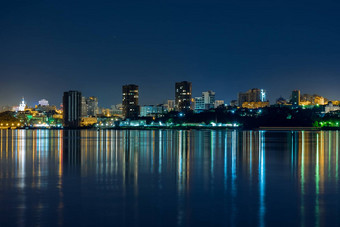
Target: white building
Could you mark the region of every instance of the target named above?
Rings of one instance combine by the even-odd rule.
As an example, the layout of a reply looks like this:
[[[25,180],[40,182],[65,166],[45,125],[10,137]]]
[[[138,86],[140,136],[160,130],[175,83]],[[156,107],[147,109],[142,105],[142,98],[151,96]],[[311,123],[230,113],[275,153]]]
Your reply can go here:
[[[224,107],[224,100],[215,100],[215,108],[217,108],[219,106],[223,105]]]
[[[328,112],[336,111],[340,110],[340,106],[334,106],[332,102],[329,102],[325,107],[325,113],[330,113]]]
[[[21,103],[19,105],[18,111],[25,111],[26,105],[24,98],[23,96]]]
[[[200,97],[195,97],[195,109],[194,107],[195,112],[201,112],[205,110],[209,110],[210,109],[215,108],[215,92],[211,91],[205,91],[207,92],[202,92],[202,96]]]
[[[49,106],[49,104],[48,100],[44,99],[43,99],[38,102],[40,106]]]

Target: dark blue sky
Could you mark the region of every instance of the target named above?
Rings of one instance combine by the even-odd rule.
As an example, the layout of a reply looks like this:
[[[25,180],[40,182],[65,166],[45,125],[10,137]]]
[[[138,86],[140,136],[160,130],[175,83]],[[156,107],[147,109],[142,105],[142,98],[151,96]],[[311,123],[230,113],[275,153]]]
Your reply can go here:
[[[45,97],[53,104],[60,104],[63,90],[77,89],[87,96],[98,96],[100,106],[108,106],[121,102],[121,85],[128,83],[134,83],[140,86],[140,104],[155,104],[174,98],[174,85],[176,81],[188,80],[193,82],[193,93],[196,97],[204,90],[214,90],[218,99],[223,99],[227,102],[237,97],[237,93],[255,87],[267,89],[269,99],[273,101],[281,95],[288,98],[292,89],[301,89],[301,93],[317,93],[331,99],[340,99],[340,5],[339,1],[257,1],[196,1],[55,1],[35,1],[2,1],[0,7],[0,72],[1,78],[0,105],[14,105],[20,101],[21,96],[25,96],[30,105]]]

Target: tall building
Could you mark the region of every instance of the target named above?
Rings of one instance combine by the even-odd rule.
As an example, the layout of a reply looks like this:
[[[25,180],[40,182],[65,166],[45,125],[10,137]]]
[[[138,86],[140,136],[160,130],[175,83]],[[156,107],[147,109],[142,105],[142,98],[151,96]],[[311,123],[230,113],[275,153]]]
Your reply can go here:
[[[190,110],[191,106],[192,88],[192,83],[187,81],[184,81],[180,82],[176,82],[175,87],[175,107],[177,111]]]
[[[238,96],[238,104],[241,108],[244,102],[250,103],[251,102],[266,102],[266,93],[264,89],[253,88],[244,93],[239,93]]]
[[[292,91],[292,93],[291,102],[293,106],[299,106],[300,104],[300,90],[296,90]]]
[[[134,119],[138,118],[140,110],[140,108],[138,104],[139,95],[138,86],[133,84],[128,84],[130,85],[124,85],[122,88],[122,96],[123,114],[124,118],[129,119]]]
[[[96,117],[98,113],[98,98],[96,97],[90,97],[86,99],[87,111],[87,116],[91,116]]]
[[[81,99],[81,117],[86,117],[87,115],[87,107],[86,100],[85,96],[82,96]]]
[[[64,127],[69,128],[75,128],[80,126],[81,116],[81,107],[82,109],[81,101],[82,97],[81,92],[77,91],[67,91],[69,92],[64,92],[63,99],[63,109]]]

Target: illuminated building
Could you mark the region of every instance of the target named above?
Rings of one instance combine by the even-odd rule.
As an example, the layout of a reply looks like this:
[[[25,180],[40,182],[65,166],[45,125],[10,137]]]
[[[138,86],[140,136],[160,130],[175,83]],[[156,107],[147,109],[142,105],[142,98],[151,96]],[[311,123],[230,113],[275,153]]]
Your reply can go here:
[[[340,106],[334,106],[332,102],[330,102],[326,105],[325,106],[325,113],[330,113],[328,112],[336,111],[340,110]]]
[[[308,94],[304,94],[301,96],[300,105],[323,105],[328,102],[328,100],[321,96],[316,94],[312,95]]]
[[[87,110],[86,97],[82,96],[81,99],[81,115],[82,117],[86,117],[87,115]]]
[[[253,88],[244,93],[239,93],[238,96],[238,105],[241,106],[245,102],[266,102],[266,93],[264,89]]]
[[[91,126],[97,123],[97,118],[95,117],[82,117],[81,120],[80,125],[84,127],[85,125],[85,127],[87,126]]]
[[[48,100],[44,99],[43,99],[39,101],[38,102],[40,106],[49,106],[49,104]]]
[[[108,108],[98,108],[98,114],[103,115],[101,116],[111,117],[112,113],[112,110]]]
[[[214,108],[215,100],[215,92],[211,91],[205,91],[207,92],[202,92],[202,96],[204,103],[204,109],[206,109],[206,110]]]
[[[18,111],[25,111],[26,105],[24,98],[23,96],[21,103],[19,105]]]
[[[86,99],[87,112],[87,116],[95,116],[93,117],[97,116],[98,112],[98,98],[96,97],[90,97]]]
[[[172,111],[175,110],[175,100],[168,100],[167,103],[168,107],[168,111]]]
[[[201,112],[205,110],[204,100],[203,97],[195,97],[195,109],[194,107],[195,112]]]
[[[214,107],[216,108],[220,106],[224,106],[224,100],[215,100]]]
[[[243,102],[242,107],[242,108],[255,109],[259,108],[268,107],[270,106],[269,102]]]
[[[230,106],[233,107],[237,106],[238,101],[237,100],[233,100],[230,102]]]
[[[112,112],[112,113],[114,116],[123,117],[122,115],[123,109],[123,108],[122,104],[116,104],[118,105],[113,105],[111,106]]]
[[[128,84],[130,85],[124,85],[122,88],[122,99],[123,111],[123,115],[125,119],[134,119],[138,118],[140,109],[138,103],[139,97],[139,93],[138,86],[133,84]]]
[[[299,106],[300,104],[300,90],[294,90],[293,92],[292,90],[291,104],[294,106]]]
[[[338,100],[335,100],[331,101],[334,106],[340,106],[340,101]]]
[[[286,105],[287,104],[287,100],[282,97],[281,97],[276,100],[276,104],[281,105]]]
[[[140,116],[143,117],[152,116],[156,116],[158,117],[164,115],[167,111],[167,107],[161,104],[159,105],[149,105],[141,106],[140,111]]]
[[[202,112],[203,110],[207,110],[211,109],[215,107],[215,92],[211,91],[205,91],[207,92],[202,92],[202,96],[200,97],[196,97],[194,101],[195,101],[195,106],[194,108],[195,112]]]
[[[69,92],[64,92],[63,99],[63,109],[64,127],[71,128],[75,128],[80,126],[81,114],[81,96],[82,98],[81,92],[77,91],[67,91]]]
[[[176,82],[175,87],[175,109],[178,111],[186,111],[191,109],[192,88],[192,83],[187,81],[184,81],[180,82]]]

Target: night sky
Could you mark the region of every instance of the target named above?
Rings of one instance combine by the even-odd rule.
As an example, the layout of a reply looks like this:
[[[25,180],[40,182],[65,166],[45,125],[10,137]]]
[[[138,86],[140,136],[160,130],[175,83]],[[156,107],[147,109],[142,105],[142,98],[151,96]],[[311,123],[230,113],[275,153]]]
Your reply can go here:
[[[157,104],[169,99],[174,99],[174,85],[176,81],[188,80],[193,82],[193,96],[199,96],[202,91],[215,90],[217,99],[223,99],[228,103],[237,97],[237,93],[255,87],[266,89],[271,103],[281,96],[289,98],[291,90],[300,89],[302,93],[316,93],[331,99],[340,99],[340,1],[284,1],[240,1],[196,1],[139,1],[15,1],[1,1],[0,10],[0,72],[1,78],[0,105],[16,105],[24,95],[29,105],[36,104],[39,99],[45,98],[57,106],[61,103],[63,91],[73,89],[80,90],[86,96],[98,96],[100,106],[108,107],[121,102],[121,85],[134,82],[140,86],[140,104]]]

